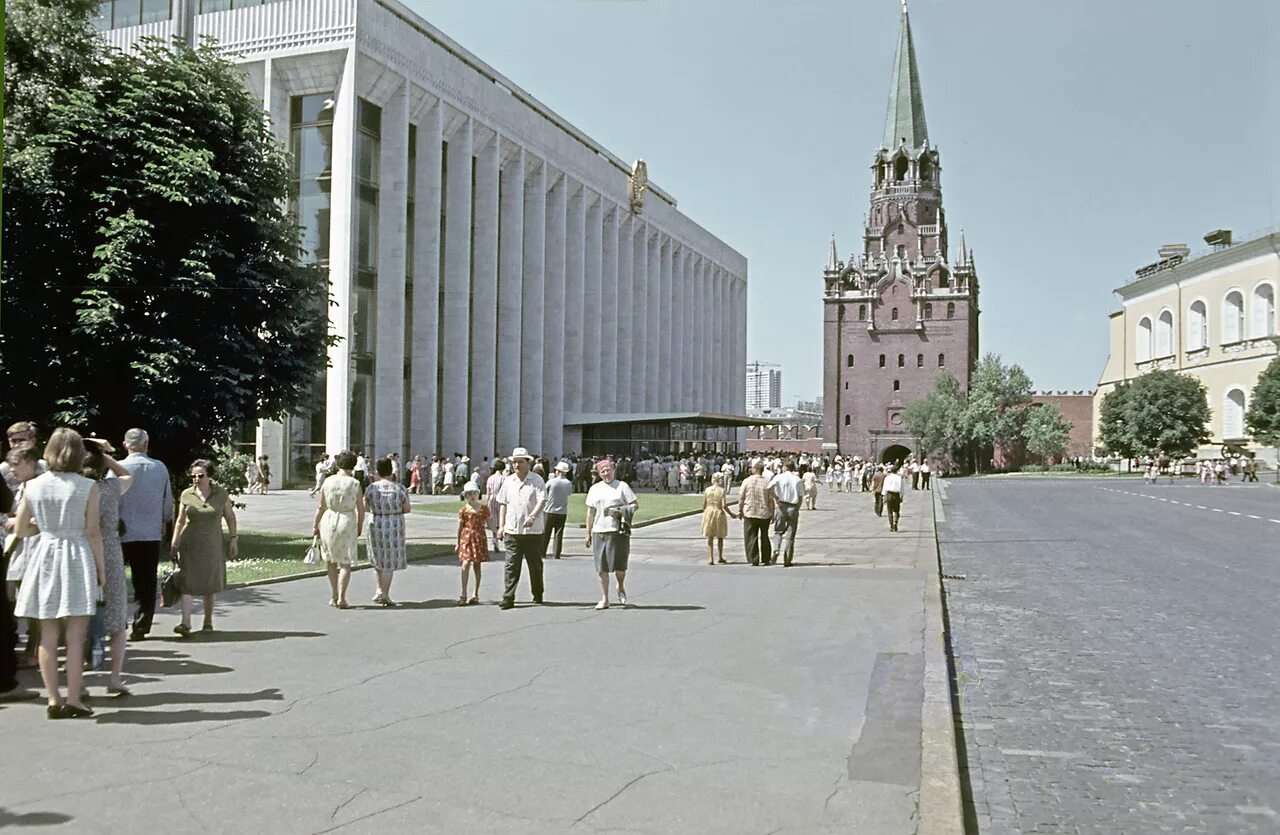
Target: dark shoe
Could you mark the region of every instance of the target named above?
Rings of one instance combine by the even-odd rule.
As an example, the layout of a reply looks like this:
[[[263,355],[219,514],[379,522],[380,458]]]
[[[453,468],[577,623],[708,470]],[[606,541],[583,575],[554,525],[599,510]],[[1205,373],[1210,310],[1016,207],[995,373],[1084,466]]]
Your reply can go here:
[[[142,641],[146,639],[146,633],[140,631],[135,629],[130,632],[129,637],[129,641]]]
[[[65,706],[63,705],[48,705],[46,711],[48,720],[57,720],[67,718],[64,710]]]
[[[499,604],[499,608],[504,610],[508,610],[514,608],[514,602],[509,600],[503,599]]]
[[[91,708],[85,707],[80,707],[65,703],[62,707],[63,718],[72,719],[88,718],[93,716],[94,712]]]
[[[540,597],[534,597],[533,599],[533,603],[539,605],[543,604],[543,598],[539,596]]]
[[[192,631],[190,627],[184,624],[180,624],[174,627],[174,632],[184,638],[190,635],[191,631]]]
[[[210,633],[214,631],[214,627],[211,623],[207,623],[202,626],[202,632]]]

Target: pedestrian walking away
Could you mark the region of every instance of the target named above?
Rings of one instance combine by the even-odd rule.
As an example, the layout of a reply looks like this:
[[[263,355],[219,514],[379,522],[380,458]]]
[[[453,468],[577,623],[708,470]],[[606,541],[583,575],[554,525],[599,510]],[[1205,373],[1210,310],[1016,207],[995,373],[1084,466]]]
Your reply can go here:
[[[775,512],[775,499],[763,475],[764,467],[762,462],[756,461],[751,468],[751,475],[744,480],[740,488],[738,504],[738,512],[744,523],[744,545],[748,562],[752,565],[769,565],[772,561],[772,552],[769,540],[769,526]]]
[[[801,480],[793,471],[791,461],[782,461],[780,472],[770,481],[769,488],[774,496],[776,503],[774,522],[774,562],[781,556],[784,567],[791,567],[794,558],[795,542],[799,518],[800,503],[803,488]]]
[[[121,540],[123,555],[130,569],[136,607],[130,635],[131,640],[142,641],[151,630],[156,606],[158,568],[163,541],[168,538],[168,529],[176,517],[170,478],[166,465],[148,455],[150,438],[148,432],[140,428],[131,428],[125,433],[123,444],[128,454],[120,463],[134,478],[133,488],[121,496],[119,507],[120,517],[125,527]]]
[[[569,501],[573,491],[573,485],[568,476],[571,470],[570,464],[564,460],[555,465],[553,477],[547,482],[547,495],[545,533],[542,555],[545,560],[550,546],[554,540],[554,559],[560,559],[562,554],[564,529],[567,518]]]
[[[712,476],[712,485],[704,490],[703,497],[701,534],[706,539],[709,564],[716,564],[718,555],[718,561],[721,565],[726,563],[723,552],[725,538],[728,534],[728,518],[735,517],[726,502],[726,492],[723,486],[725,479],[723,472],[714,472]]]
[[[506,611],[514,607],[516,590],[522,573],[522,565],[527,564],[533,602],[540,605],[544,600],[542,551],[545,531],[544,509],[547,495],[545,480],[531,470],[533,458],[525,447],[516,447],[509,458],[515,471],[505,478],[497,496],[505,556],[504,573],[504,592],[499,606]]]
[[[890,465],[887,473],[884,478],[882,489],[884,497],[884,506],[887,511],[890,530],[894,533],[898,531],[902,503],[903,479],[896,471],[896,467]]]
[[[364,520],[364,504],[361,498],[362,486],[354,475],[357,456],[348,450],[337,454],[335,462],[339,472],[326,478],[321,490],[313,525],[313,535],[319,537],[321,554],[325,558],[331,589],[330,605],[343,610],[349,607],[346,596],[352,568],[358,561],[358,539],[363,532]]]
[[[884,465],[879,465],[872,476],[870,483],[870,488],[873,494],[874,508],[875,515],[880,518],[883,514],[883,485],[885,477],[885,470]]]
[[[601,599],[595,608],[601,610],[609,608],[609,573],[615,574],[618,603],[627,605],[625,579],[629,558],[632,516],[639,506],[638,499],[628,484],[616,478],[616,469],[612,460],[606,458],[597,463],[596,468],[600,480],[589,489],[586,498],[586,545],[592,549],[601,589]]]

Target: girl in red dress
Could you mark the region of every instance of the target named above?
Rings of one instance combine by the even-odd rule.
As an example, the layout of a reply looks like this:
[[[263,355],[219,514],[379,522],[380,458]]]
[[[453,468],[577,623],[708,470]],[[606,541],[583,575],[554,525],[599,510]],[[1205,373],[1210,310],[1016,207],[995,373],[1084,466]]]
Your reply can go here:
[[[488,561],[488,544],[486,522],[490,515],[488,507],[480,502],[480,494],[474,483],[470,483],[464,493],[465,504],[458,512],[457,552],[461,567],[461,585],[462,593],[458,601],[458,606],[479,604],[478,596],[481,578],[481,563]],[[475,582],[474,594],[469,598],[467,594],[469,573],[474,568]]]

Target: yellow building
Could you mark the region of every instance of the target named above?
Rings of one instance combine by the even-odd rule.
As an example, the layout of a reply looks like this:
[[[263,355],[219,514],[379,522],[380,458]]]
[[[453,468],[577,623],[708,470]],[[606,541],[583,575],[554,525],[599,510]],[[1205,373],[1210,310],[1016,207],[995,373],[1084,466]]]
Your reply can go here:
[[[1218,231],[1205,237],[1214,250],[1193,258],[1185,245],[1163,247],[1157,262],[1137,270],[1135,280],[1115,290],[1123,306],[1109,317],[1110,354],[1093,399],[1096,447],[1101,400],[1121,382],[1128,381],[1152,369],[1173,369],[1196,376],[1206,387],[1212,416],[1209,429],[1212,440],[1197,453],[1198,457],[1218,457],[1226,444],[1248,448],[1274,467],[1278,450],[1253,444],[1246,436],[1245,415],[1259,374],[1280,351],[1276,302],[1280,276],[1280,233],[1275,232],[1232,246],[1230,231]]]

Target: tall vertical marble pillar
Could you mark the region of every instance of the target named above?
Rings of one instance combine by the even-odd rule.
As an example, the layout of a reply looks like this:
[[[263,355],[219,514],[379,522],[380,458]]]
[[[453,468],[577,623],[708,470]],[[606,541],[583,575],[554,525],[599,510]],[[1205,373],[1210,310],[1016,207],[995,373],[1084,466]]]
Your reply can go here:
[[[686,260],[687,300],[685,318],[686,360],[684,368],[684,376],[688,395],[685,408],[691,411],[697,411],[699,407],[697,398],[698,370],[702,361],[697,349],[697,341],[703,304],[698,292],[696,278],[697,254],[689,250]]]
[[[614,211],[619,216],[617,303],[616,307],[617,327],[616,373],[610,382],[615,394],[616,412],[627,413],[637,410],[632,398],[631,381],[640,366],[637,360],[633,337],[635,319],[633,298],[636,294],[636,256],[637,222],[634,215],[621,206]]]
[[[382,111],[379,170],[377,273],[375,303],[376,317],[374,363],[374,418],[373,429],[374,455],[404,452],[404,368],[405,324],[403,310],[405,300],[408,151],[408,111],[409,81],[402,78],[398,89],[391,94]]]
[[[738,291],[737,312],[739,324],[737,353],[735,359],[737,365],[741,372],[736,374],[736,392],[734,397],[733,410],[734,414],[744,414],[746,389],[745,372],[748,334],[749,336],[748,299],[748,285],[745,275],[738,283]]]
[[[690,383],[692,391],[691,409],[695,411],[705,411],[705,373],[708,361],[705,342],[705,329],[707,302],[705,294],[703,270],[704,260],[700,254],[696,254],[693,259],[692,268],[692,290],[695,301],[691,311],[692,366],[690,376]]]
[[[271,489],[280,489],[285,477],[295,475],[289,471],[293,463],[287,452],[287,423],[294,420],[307,420],[301,417],[287,417],[284,422],[265,419],[260,421],[255,433],[255,456],[268,455],[271,461],[277,464],[271,468]],[[273,60],[269,57],[263,60],[263,110],[268,115],[270,129],[274,139],[288,146],[290,124],[290,104],[286,89],[276,80]]]
[[[539,452],[553,461],[563,453],[563,416],[564,412],[566,363],[565,340],[566,271],[566,243],[568,200],[571,183],[568,175],[561,173],[548,193],[547,200],[544,289],[545,308],[542,321],[545,329],[544,350],[541,439],[536,442]]]
[[[504,456],[520,443],[520,408],[523,380],[521,365],[522,331],[522,279],[524,240],[525,172],[525,150],[517,146],[502,173],[501,192],[500,254],[497,329],[497,385],[494,391],[496,402],[496,452]],[[481,456],[491,453],[477,449]]]
[[[351,349],[354,277],[355,167],[356,69],[358,61],[356,49],[353,45],[347,50],[336,96],[332,129],[330,260],[329,270],[330,290],[334,303],[330,306],[331,333],[339,338],[327,349],[329,367],[326,379],[326,449],[335,451],[347,449],[350,441],[351,377],[352,362]]]
[[[603,348],[602,337],[602,309],[605,278],[604,273],[605,260],[604,255],[604,200],[602,196],[583,191],[590,197],[585,215],[585,242],[583,337],[583,368],[581,413],[601,413],[600,382]],[[616,253],[614,279],[616,280]]]
[[[524,196],[524,217],[521,352],[521,380],[519,444],[540,453],[545,452],[537,449],[542,440],[543,359],[545,330],[545,304],[544,293],[548,171],[546,162],[526,157],[526,166],[534,169],[527,174]]]
[[[445,213],[445,258],[443,282],[443,320],[440,324],[442,334],[443,353],[441,357],[441,454],[467,453],[467,414],[469,402],[469,333],[471,290],[471,242],[473,162],[473,121],[467,117],[448,139],[446,166],[447,170]]]
[[[569,198],[566,227],[566,267],[564,332],[564,412],[576,414],[582,412],[584,380],[584,355],[586,254],[586,225],[588,190],[580,184],[576,184]]]
[[[672,410],[684,412],[688,410],[689,385],[684,378],[684,371],[690,360],[687,343],[687,331],[686,314],[689,302],[687,294],[687,247],[681,244],[676,247],[676,252],[673,264],[673,274],[672,333],[670,338],[672,361],[672,387],[673,393]]]
[[[648,298],[646,307],[645,336],[646,361],[645,394],[645,412],[661,412],[659,398],[661,375],[659,351],[662,337],[661,330],[661,301],[663,253],[665,237],[654,228],[649,244],[649,283],[647,289]]]
[[[646,383],[649,371],[648,354],[648,313],[649,287],[651,279],[650,268],[650,229],[647,223],[637,219],[634,224],[635,232],[633,243],[635,250],[635,258],[633,266],[632,295],[632,372],[629,382],[631,411],[642,413],[649,411]]]
[[[602,254],[601,319],[600,326],[601,340],[599,386],[599,412],[625,411],[618,392],[620,347],[625,345],[618,316],[619,297],[622,284],[622,250],[620,246],[620,228],[622,221],[622,211],[617,205],[606,205],[603,194],[601,198],[602,216]]]
[[[712,265],[712,300],[714,315],[712,332],[714,341],[712,373],[712,382],[710,398],[715,412],[723,412],[724,408],[723,388],[725,379],[725,362],[728,355],[728,350],[723,273],[718,265]]]
[[[656,390],[653,402],[656,411],[671,412],[673,400],[672,371],[674,364],[672,347],[675,335],[673,327],[673,306],[671,302],[675,241],[668,236],[662,235],[660,245],[660,282],[658,288],[658,303],[657,314],[651,318],[657,324],[654,356],[657,371],[655,383]]]
[[[414,230],[413,285],[414,325],[411,337],[410,382],[410,447],[414,454],[432,455],[439,450],[438,401],[437,385],[440,272],[440,217],[442,190],[442,132],[444,104],[437,100],[424,114],[417,127],[417,138]]]
[[[474,246],[469,349],[470,367],[469,439],[466,450],[476,462],[495,451],[495,393],[497,389],[497,358],[493,347],[492,334],[497,315],[498,277],[499,179],[501,140],[495,133],[476,153],[473,242]]]

